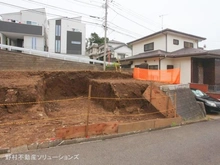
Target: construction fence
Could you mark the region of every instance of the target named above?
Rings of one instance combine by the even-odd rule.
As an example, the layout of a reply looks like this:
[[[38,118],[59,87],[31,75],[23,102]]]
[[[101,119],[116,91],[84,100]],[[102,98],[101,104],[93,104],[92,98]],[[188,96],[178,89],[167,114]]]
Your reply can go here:
[[[155,81],[167,83],[172,84],[180,84],[180,70],[179,68],[175,69],[161,70],[153,70],[138,68],[134,68],[133,74],[133,78],[141,80]]]

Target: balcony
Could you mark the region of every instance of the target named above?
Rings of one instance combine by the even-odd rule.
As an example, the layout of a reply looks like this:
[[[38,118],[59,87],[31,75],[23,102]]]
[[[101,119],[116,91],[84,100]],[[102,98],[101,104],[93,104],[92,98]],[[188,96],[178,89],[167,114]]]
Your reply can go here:
[[[31,25],[16,23],[10,22],[0,21],[0,32],[15,33],[31,35],[38,35],[42,36],[43,35],[43,31],[42,26]]]

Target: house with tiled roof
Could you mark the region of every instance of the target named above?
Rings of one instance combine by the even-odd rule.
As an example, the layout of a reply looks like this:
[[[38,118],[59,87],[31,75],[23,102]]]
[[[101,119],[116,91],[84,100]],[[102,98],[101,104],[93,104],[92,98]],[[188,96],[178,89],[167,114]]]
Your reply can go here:
[[[115,62],[116,60],[120,60],[131,56],[132,54],[131,48],[126,44],[122,42],[114,40],[109,40],[107,44],[107,56],[106,58],[108,62]],[[88,48],[87,53],[91,59],[94,59],[103,61],[104,55],[104,45],[102,45],[98,46],[98,45],[94,43],[91,47]]]
[[[147,69],[163,70],[176,68],[180,68],[180,79],[181,83],[185,84],[190,83],[198,83],[212,85],[220,85],[220,50],[204,50],[198,46],[200,41],[206,40],[206,38],[170,29],[165,29],[160,31],[136,40],[127,44],[132,48],[132,56],[121,60],[122,67],[130,68],[139,67],[142,63],[147,63]]]

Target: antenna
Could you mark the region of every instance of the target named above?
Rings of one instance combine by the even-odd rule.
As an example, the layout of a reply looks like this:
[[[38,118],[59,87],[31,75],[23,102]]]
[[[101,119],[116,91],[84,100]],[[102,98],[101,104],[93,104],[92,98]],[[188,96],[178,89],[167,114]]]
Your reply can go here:
[[[162,30],[163,30],[163,17],[169,14],[163,14],[159,16],[161,19],[161,24],[162,28],[161,26]]]

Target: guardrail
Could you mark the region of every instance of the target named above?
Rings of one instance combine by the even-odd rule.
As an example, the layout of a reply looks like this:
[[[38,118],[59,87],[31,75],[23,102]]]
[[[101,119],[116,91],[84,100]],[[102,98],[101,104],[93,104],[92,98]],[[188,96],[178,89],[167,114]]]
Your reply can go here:
[[[102,61],[91,59],[87,56],[83,55],[72,55],[60,54],[48,52],[42,51],[31,49],[24,48],[13,46],[6,45],[2,44],[0,44],[0,48],[2,49],[6,49],[10,51],[14,51],[12,50],[19,51],[23,51],[21,52],[26,53],[34,56],[38,56],[57,59],[68,61],[71,61],[85,63],[102,64],[103,64],[103,61]],[[110,64],[112,64],[111,62]]]

